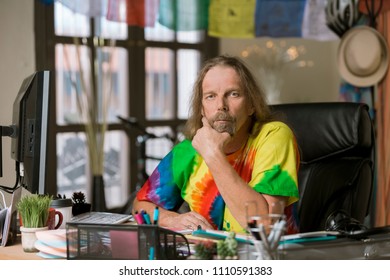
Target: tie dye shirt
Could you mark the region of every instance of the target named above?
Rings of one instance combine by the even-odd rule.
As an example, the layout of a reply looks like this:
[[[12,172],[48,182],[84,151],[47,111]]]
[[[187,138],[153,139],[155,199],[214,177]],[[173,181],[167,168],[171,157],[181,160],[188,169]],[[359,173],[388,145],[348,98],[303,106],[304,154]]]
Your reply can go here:
[[[245,231],[231,214],[222,197],[205,162],[192,146],[191,141],[185,140],[178,144],[164,157],[137,194],[137,200],[151,201],[160,207],[171,210],[177,210],[185,200],[189,205],[190,209],[203,215],[215,229],[239,232]],[[288,206],[298,200],[297,174],[299,163],[299,154],[294,136],[289,127],[283,123],[275,121],[265,124],[257,135],[250,136],[246,144],[233,154],[227,155],[227,159],[244,181],[258,192],[262,194],[287,196]]]

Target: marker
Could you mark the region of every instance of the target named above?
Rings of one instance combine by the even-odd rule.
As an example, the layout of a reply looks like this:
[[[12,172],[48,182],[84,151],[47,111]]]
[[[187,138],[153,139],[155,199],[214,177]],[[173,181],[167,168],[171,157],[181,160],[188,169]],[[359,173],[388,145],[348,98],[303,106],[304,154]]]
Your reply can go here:
[[[144,224],[145,222],[142,214],[138,213],[138,211],[135,211],[135,213],[134,217],[138,225],[139,224]]]
[[[142,214],[145,222],[147,224],[151,224],[150,216],[149,215],[146,211],[142,210]]]
[[[258,228],[256,224],[256,221],[252,221],[247,223],[249,227],[249,230],[256,240],[261,240],[261,236],[260,236]]]
[[[149,249],[149,260],[154,260],[154,248],[152,245]]]
[[[156,206],[154,210],[153,220],[153,224],[156,225],[158,224],[159,210],[157,206]]]

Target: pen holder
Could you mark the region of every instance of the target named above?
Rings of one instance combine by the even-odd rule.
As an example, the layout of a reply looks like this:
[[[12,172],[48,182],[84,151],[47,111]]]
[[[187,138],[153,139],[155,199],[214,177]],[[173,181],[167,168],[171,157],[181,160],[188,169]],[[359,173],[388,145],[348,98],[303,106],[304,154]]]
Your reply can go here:
[[[156,225],[142,224],[144,225],[138,225],[138,237],[139,259],[147,259],[151,260],[156,259],[165,260],[186,259],[190,255],[190,251],[189,244],[186,238],[181,234],[167,229],[161,228]]]
[[[169,260],[186,259],[190,254],[190,250],[188,242],[184,235],[155,225],[118,225],[96,224],[72,223],[66,223],[67,255],[67,259],[105,259],[152,260],[152,259]]]
[[[279,258],[279,242],[281,238],[284,234],[286,230],[286,216],[283,214],[268,214],[264,215],[258,215],[249,217],[248,225],[248,229],[254,238],[253,244],[254,243],[255,252],[251,253],[255,255],[255,259],[270,260]]]

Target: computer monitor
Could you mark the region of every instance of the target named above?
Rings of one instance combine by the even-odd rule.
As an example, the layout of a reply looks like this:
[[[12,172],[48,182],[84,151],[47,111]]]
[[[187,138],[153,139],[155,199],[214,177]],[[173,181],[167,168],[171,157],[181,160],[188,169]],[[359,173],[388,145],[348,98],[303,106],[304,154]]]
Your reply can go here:
[[[43,194],[47,194],[46,185],[47,153],[49,118],[49,103],[51,83],[51,73],[48,71],[38,71],[24,79],[13,105],[13,117],[11,126],[14,130],[11,136],[11,156],[19,165],[20,171],[19,175],[20,181],[20,185],[32,193]]]

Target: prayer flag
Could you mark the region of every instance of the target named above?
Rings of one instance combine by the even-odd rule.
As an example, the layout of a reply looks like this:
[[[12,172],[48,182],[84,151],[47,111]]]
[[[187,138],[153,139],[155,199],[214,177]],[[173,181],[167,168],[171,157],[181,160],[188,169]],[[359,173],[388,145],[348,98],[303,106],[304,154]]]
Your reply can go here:
[[[160,0],[159,7],[159,15],[158,20],[160,24],[169,28],[176,31],[187,31],[207,29],[208,21],[208,14],[209,0]]]
[[[240,1],[230,0],[211,0],[209,10],[209,26],[208,35],[218,37],[243,38],[254,38],[254,17],[256,0],[244,0]]]
[[[106,16],[107,6],[107,1],[109,0],[55,0],[58,2],[67,7],[71,10],[76,13],[82,14],[91,17],[95,17]]]
[[[156,19],[159,0],[109,0],[108,4],[107,13],[107,19],[111,21],[126,22],[128,25],[144,27],[153,27],[155,23]]]
[[[265,36],[278,37],[302,37],[302,27],[303,17],[306,1],[307,0],[257,0],[256,4],[255,21],[255,29],[257,37]]]
[[[307,0],[305,5],[303,21],[302,28],[302,37],[306,39],[311,39],[323,41],[328,40],[337,40],[339,39],[338,35],[329,28],[326,23],[326,16],[325,11],[327,3],[327,0]]]

